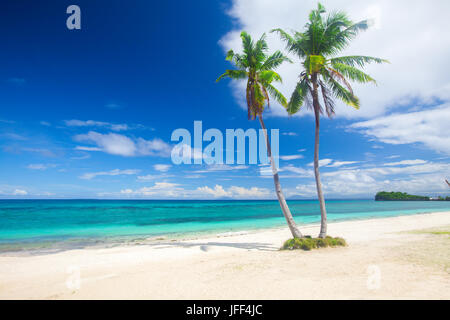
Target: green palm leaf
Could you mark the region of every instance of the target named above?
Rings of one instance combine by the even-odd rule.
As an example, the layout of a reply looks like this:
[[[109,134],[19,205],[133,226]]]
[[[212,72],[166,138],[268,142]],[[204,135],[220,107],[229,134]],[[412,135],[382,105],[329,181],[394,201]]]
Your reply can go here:
[[[307,77],[305,76],[298,82],[296,86],[286,107],[288,114],[290,115],[294,114],[298,112],[310,93],[311,89],[309,85]]]
[[[272,97],[280,104],[285,107],[287,107],[287,100],[283,94],[276,89],[273,85],[269,84],[265,86],[265,87]]]
[[[356,82],[363,83],[365,83],[372,82],[376,84],[376,82],[371,76],[356,68],[345,64],[339,63],[333,63],[332,65],[334,69],[338,71],[340,73],[347,78]]]
[[[348,90],[338,83],[337,81],[330,77],[330,78],[326,79],[329,81],[327,81],[334,96],[338,98],[348,105],[353,107],[358,110],[360,107],[360,102],[358,98]]]
[[[246,79],[248,75],[248,73],[244,70],[225,70],[227,71],[217,78],[216,82],[219,82],[222,78],[227,77],[235,80],[242,79]]]
[[[389,63],[389,61],[384,59],[374,57],[366,56],[342,56],[344,57],[331,58],[330,61],[332,64],[336,63],[340,63],[348,65],[353,67],[357,66],[362,67],[369,63],[375,63],[379,64],[384,63]]]

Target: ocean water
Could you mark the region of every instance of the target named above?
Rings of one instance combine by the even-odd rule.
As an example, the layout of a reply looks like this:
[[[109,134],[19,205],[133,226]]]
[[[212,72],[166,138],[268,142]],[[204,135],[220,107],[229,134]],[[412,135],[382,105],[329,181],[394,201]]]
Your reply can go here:
[[[183,201],[95,200],[0,200],[0,252],[40,249],[60,249],[103,244],[116,244],[150,238],[168,238],[187,237],[215,233],[222,233],[282,226],[286,224],[277,201]],[[450,211],[450,202],[427,201],[421,202],[412,201],[406,202],[376,202],[372,200],[329,200],[327,203],[328,221],[375,218],[443,211]],[[296,200],[288,202],[297,224],[316,223],[320,221],[319,202]]]

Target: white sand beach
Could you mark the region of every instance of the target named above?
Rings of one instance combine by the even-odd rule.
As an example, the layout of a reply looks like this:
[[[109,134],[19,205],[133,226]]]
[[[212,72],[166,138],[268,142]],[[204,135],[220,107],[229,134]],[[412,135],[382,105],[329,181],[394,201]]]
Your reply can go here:
[[[0,259],[0,299],[7,299],[450,299],[450,235],[431,231],[450,231],[450,212],[378,219],[329,223],[329,235],[345,237],[349,246],[342,248],[331,248],[308,251],[279,251],[280,246],[290,235],[287,228],[266,230],[201,239],[180,241],[162,240],[139,245],[130,245],[111,248],[89,248],[42,255],[1,254]],[[318,225],[302,227],[303,233],[317,236]]]

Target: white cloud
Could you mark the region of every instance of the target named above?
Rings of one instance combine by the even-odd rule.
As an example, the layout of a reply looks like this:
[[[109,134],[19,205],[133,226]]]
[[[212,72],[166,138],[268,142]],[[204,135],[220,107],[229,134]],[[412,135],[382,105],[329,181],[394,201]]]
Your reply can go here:
[[[128,175],[136,175],[141,170],[131,169],[122,170],[118,169],[114,169],[114,170],[100,172],[86,173],[79,177],[83,179],[89,180],[98,176],[109,176]]]
[[[304,156],[302,155],[287,155],[285,156],[280,156],[279,158],[282,160],[286,161],[300,159],[304,158]]]
[[[347,165],[352,164],[358,163],[358,161],[335,161],[331,164],[325,166],[330,167],[339,167]]]
[[[201,149],[197,148],[193,148],[190,146],[186,144],[176,144],[171,151],[172,156],[174,157],[185,158],[193,160],[203,159],[204,160],[208,158],[208,154],[207,156]]]
[[[250,199],[255,198],[270,198],[274,196],[270,189],[262,188],[255,187],[247,188],[235,186],[232,186],[228,189],[230,193],[231,192],[233,198],[246,198]]]
[[[207,165],[205,169],[192,171],[195,173],[201,173],[214,172],[227,171],[244,170],[249,168],[248,166],[242,165],[234,165],[234,166],[222,164],[215,164],[213,165]]]
[[[96,147],[77,146],[76,150],[93,151],[100,151],[114,155],[129,156],[160,156],[165,157],[170,156],[171,146],[158,138],[151,140],[146,140],[142,138],[139,138],[135,141],[128,137],[120,134],[113,133],[103,134],[91,131],[87,134],[81,134],[74,137],[75,141],[92,143],[96,145]]]
[[[312,177],[313,175],[313,170],[309,169],[305,169],[300,167],[297,167],[290,165],[289,166],[283,167],[278,171],[282,172],[285,171],[289,172],[294,173],[296,177]]]
[[[182,197],[183,188],[179,187],[179,184],[166,182],[155,182],[154,186],[148,187],[144,187],[134,190],[130,188],[123,189],[118,193],[111,192],[107,192],[99,193],[98,196],[105,197],[111,197],[118,198],[116,197],[137,198],[164,199],[165,198],[178,198]]]
[[[65,126],[74,127],[105,127],[114,131],[121,131],[128,130],[129,128],[127,124],[115,124],[107,122],[89,120],[85,120],[87,121],[72,119],[74,120],[66,120],[63,122],[67,125]]]
[[[450,96],[450,80],[448,76],[450,49],[450,37],[444,36],[445,31],[450,29],[450,20],[447,15],[450,10],[450,2],[446,0],[422,1],[392,0],[381,0],[374,2],[350,0],[323,0],[322,2],[329,12],[337,9],[347,12],[354,21],[370,18],[374,20],[374,24],[368,31],[361,33],[341,55],[356,54],[375,56],[390,60],[391,64],[367,66],[366,71],[378,80],[378,86],[354,84],[354,90],[361,100],[361,110],[357,111],[338,103],[336,115],[351,118],[359,117],[366,118],[382,115],[397,105],[410,103],[415,101],[419,104],[428,102],[433,98],[448,100]],[[255,37],[259,37],[262,33],[278,27],[288,30],[302,30],[306,22],[310,10],[317,7],[317,0],[281,0],[277,1],[265,0],[234,0],[229,14],[236,22],[237,27],[225,35],[220,41],[224,51],[231,49],[241,51],[240,30],[245,30]],[[299,64],[297,60],[294,64],[285,64],[278,69],[283,79],[283,85],[277,85],[286,96],[290,96],[298,79]],[[268,43],[271,51],[284,48],[284,44],[279,40],[277,35],[268,33]],[[241,84],[234,83],[235,94],[244,106],[245,95]],[[286,111],[274,103],[271,109],[274,114],[286,116]],[[307,113],[304,109],[300,114]]]
[[[28,194],[29,193],[25,190],[19,189],[15,189],[13,193],[13,195],[24,196]]]
[[[320,159],[319,162],[319,167],[327,166],[334,161],[331,159]],[[314,166],[314,162],[312,162],[307,165],[309,166]]]
[[[212,188],[208,186],[199,187],[195,189],[185,189],[180,184],[167,182],[155,182],[154,186],[144,187],[134,190],[130,188],[123,189],[118,193],[100,193],[99,196],[113,197],[142,198],[160,199],[169,198],[204,199],[228,198],[237,199],[265,199],[274,197],[274,193],[269,189],[254,187],[247,188],[238,186],[231,186],[227,188],[220,185],[216,185]]]
[[[42,164],[31,164],[27,166],[28,169],[35,170],[46,170],[48,167],[46,165]]]
[[[297,136],[297,133],[293,132],[285,132],[281,133],[283,136]]]
[[[435,151],[450,154],[450,135],[445,133],[449,131],[450,115],[450,104],[446,103],[438,107],[427,109],[428,110],[401,114],[395,114],[367,121],[355,123],[349,127],[361,130],[366,135],[375,137],[380,141],[384,143],[397,145],[398,144],[404,144],[419,143]]]
[[[169,157],[171,153],[172,147],[159,138],[155,138],[152,140],[146,140],[142,138],[138,138],[137,142],[137,146],[138,152],[141,155],[156,156]]]
[[[230,197],[231,195],[232,194],[224,190],[224,189],[221,185],[217,185],[213,188],[211,188],[207,186],[201,187],[200,186],[197,190],[200,192],[204,193],[209,194],[216,198],[219,197]]]
[[[103,149],[102,148],[94,147],[78,146],[77,147],[76,145],[75,150],[86,151],[103,151]]]
[[[448,194],[449,190],[444,181],[445,177],[450,176],[450,164],[437,162],[428,162],[424,163],[404,166],[387,166],[356,169],[341,169],[336,171],[322,172],[321,174],[324,193],[328,197],[368,197],[372,198],[377,191],[400,191],[414,194],[437,195],[443,195]],[[307,197],[316,197],[314,180],[298,185],[295,190],[289,190],[289,196],[296,195]]]
[[[166,178],[173,177],[173,175],[169,175],[164,173],[164,174],[153,175],[149,174],[144,176],[139,176],[137,177],[138,181],[143,182],[151,181],[153,180]]]
[[[358,163],[360,161],[339,161],[331,159],[322,159],[320,160],[319,161],[319,167],[327,167],[334,168],[344,166],[346,165]],[[309,164],[307,165],[311,167],[314,166],[314,162],[307,163]]]
[[[396,166],[407,165],[411,165],[424,164],[428,162],[425,160],[417,159],[415,160],[406,160],[395,162],[385,163],[384,166]]]
[[[155,170],[162,172],[166,172],[173,166],[166,164],[156,164],[153,166]]]
[[[235,186],[232,186],[226,189],[220,185],[215,185],[215,187],[211,188],[207,186],[197,188],[197,191],[201,194],[207,194],[211,195],[215,198],[227,198],[244,199],[265,198],[269,198],[273,197],[272,192],[268,189],[255,187],[247,188]]]

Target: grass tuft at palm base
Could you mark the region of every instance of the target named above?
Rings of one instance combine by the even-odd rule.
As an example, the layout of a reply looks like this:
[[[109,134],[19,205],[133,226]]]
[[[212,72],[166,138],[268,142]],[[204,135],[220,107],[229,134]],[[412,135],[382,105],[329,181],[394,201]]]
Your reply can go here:
[[[314,249],[329,247],[347,246],[346,241],[342,238],[337,237],[335,238],[328,236],[325,238],[312,238],[309,236],[302,238],[295,238],[287,240],[282,246],[281,250],[292,250],[299,249],[307,251]]]

